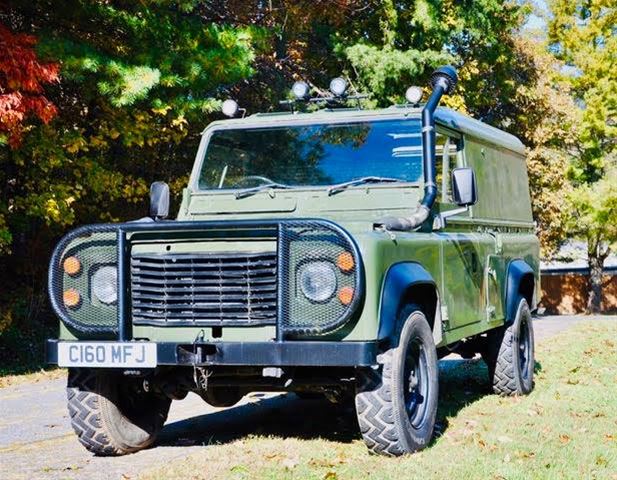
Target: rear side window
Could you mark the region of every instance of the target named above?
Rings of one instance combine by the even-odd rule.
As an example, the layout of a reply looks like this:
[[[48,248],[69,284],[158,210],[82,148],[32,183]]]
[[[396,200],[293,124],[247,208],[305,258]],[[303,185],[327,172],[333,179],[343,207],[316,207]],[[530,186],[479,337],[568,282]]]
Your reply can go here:
[[[451,133],[438,132],[436,136],[436,176],[438,192],[438,198],[441,203],[453,203],[451,176],[451,171],[455,168],[464,166],[464,155],[463,142],[461,137],[455,134]]]

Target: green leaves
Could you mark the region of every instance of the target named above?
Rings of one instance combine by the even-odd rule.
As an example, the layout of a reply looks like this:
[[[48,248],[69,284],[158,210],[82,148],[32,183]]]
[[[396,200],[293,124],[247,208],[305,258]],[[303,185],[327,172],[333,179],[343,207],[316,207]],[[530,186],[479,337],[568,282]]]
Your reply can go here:
[[[614,27],[617,23],[617,6],[615,2],[604,0],[552,0],[549,4],[553,15],[549,23],[549,38],[552,50],[556,56],[566,62],[569,68],[563,72],[563,78],[571,84],[574,95],[582,110],[581,134],[571,173],[573,179],[577,184],[595,182],[601,179],[607,166],[606,159],[617,153],[617,32]]]
[[[376,98],[382,107],[394,103],[401,103],[405,91],[404,84],[411,85],[415,79],[425,76],[425,72],[430,72],[432,68],[452,60],[452,56],[446,53],[430,51],[424,52],[416,50],[409,50],[403,51],[395,49],[389,46],[381,47],[363,44],[357,44],[344,49],[344,54],[351,63],[362,85],[364,91],[370,92],[372,96]]]

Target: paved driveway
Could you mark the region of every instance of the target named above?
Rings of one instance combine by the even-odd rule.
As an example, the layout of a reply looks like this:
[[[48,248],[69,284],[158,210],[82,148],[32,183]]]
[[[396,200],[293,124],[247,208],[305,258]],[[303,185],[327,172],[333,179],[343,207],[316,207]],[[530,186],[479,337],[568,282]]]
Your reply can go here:
[[[235,437],[259,431],[261,425],[290,422],[301,409],[303,417],[319,418],[324,415],[323,403],[302,401],[293,395],[252,394],[239,405],[228,409],[216,409],[205,404],[198,396],[191,394],[183,401],[173,402],[169,418],[156,447],[124,457],[110,458],[95,458],[79,445],[71,429],[66,409],[65,379],[18,385],[0,389],[0,470],[4,479],[70,479],[77,478],[100,479],[136,478],[139,472],[154,465],[169,462],[176,458],[183,457],[209,444],[213,434],[219,439],[227,435]],[[556,317],[543,317],[535,322],[536,339],[541,341],[565,329],[582,320],[591,320],[591,317],[560,316]],[[280,425],[283,432],[290,425]],[[337,422],[333,413],[332,421]]]

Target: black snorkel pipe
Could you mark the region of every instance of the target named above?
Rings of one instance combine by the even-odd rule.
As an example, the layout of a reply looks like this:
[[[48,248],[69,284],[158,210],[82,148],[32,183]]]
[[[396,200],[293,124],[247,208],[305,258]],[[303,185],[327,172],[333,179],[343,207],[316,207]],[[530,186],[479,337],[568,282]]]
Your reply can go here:
[[[436,139],[434,113],[443,95],[453,93],[457,82],[457,73],[455,68],[451,66],[442,66],[433,72],[430,82],[432,89],[432,93],[422,111],[422,152],[424,184],[424,195],[416,211],[409,217],[386,217],[375,225],[389,230],[400,231],[407,231],[419,227],[428,217],[437,195],[436,174],[436,154],[435,143]]]

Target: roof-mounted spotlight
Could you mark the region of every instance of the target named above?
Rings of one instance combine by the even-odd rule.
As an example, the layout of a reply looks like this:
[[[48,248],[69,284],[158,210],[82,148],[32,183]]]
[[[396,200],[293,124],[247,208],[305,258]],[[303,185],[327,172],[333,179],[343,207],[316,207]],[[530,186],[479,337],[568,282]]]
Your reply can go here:
[[[295,81],[292,87],[292,93],[297,100],[306,100],[309,96],[309,86],[306,82],[302,81]]]
[[[239,106],[237,102],[235,100],[231,99],[226,99],[222,104],[221,110],[223,114],[229,117],[235,117],[239,110]]]
[[[406,90],[405,97],[408,103],[415,105],[419,104],[422,98],[423,94],[422,88],[417,86],[411,86]]]
[[[335,97],[340,97],[344,96],[348,86],[346,80],[341,77],[335,77],[330,83],[329,89]]]

